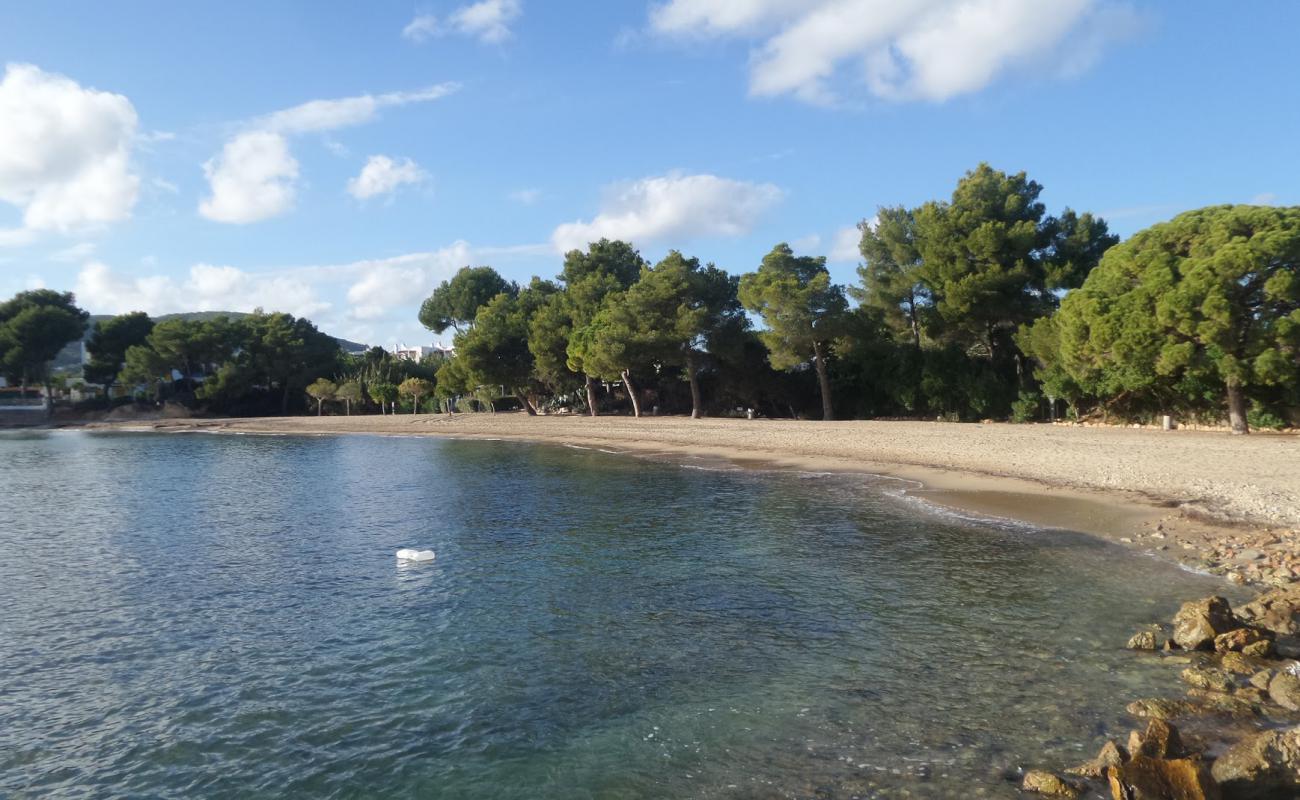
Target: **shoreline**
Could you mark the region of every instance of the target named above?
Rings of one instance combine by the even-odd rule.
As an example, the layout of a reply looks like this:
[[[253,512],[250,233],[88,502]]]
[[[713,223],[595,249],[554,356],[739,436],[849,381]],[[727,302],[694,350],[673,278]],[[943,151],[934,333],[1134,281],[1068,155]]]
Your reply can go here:
[[[539,416],[503,412],[495,414],[149,419],[54,425],[81,430],[316,435],[369,434],[514,441],[596,448],[640,456],[680,456],[719,460],[738,467],[869,474],[908,482],[905,494],[954,511],[1085,533],[1194,570],[1223,575],[1238,584],[1280,583],[1276,570],[1251,571],[1257,564],[1237,564],[1238,553],[1268,547],[1278,553],[1287,582],[1299,577],[1300,569],[1300,523],[1300,483],[1287,477],[1300,474],[1300,439],[1291,436],[1247,438],[1200,432],[1163,432],[1022,425],[889,422],[828,422],[720,419]],[[1233,447],[1258,471],[1234,487],[1231,482],[1205,487],[1205,472],[1186,458],[1222,458]],[[1133,487],[1118,487],[1114,476],[1137,476],[1153,462],[1164,468],[1165,482],[1137,479]],[[1073,479],[1062,468],[1031,476],[1022,474],[1042,460],[1041,450],[1070,465]],[[1267,516],[1253,514],[1261,496],[1274,500]],[[1243,502],[1232,503],[1234,489],[1242,489]],[[1141,452],[1144,461],[1135,465],[1128,456]],[[1206,501],[1208,492],[1230,501]],[[1274,480],[1258,481],[1260,473]]]

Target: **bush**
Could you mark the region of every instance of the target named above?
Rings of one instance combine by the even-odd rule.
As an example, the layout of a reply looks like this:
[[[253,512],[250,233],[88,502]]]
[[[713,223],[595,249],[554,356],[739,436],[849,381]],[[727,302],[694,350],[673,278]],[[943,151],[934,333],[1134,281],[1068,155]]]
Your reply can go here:
[[[1248,425],[1255,429],[1263,429],[1280,430],[1286,427],[1285,421],[1280,417],[1256,402],[1252,404],[1247,416]]]
[[[1036,421],[1040,416],[1042,397],[1038,392],[1028,391],[1021,391],[1018,397],[1011,405],[1011,420],[1016,423],[1026,423]]]

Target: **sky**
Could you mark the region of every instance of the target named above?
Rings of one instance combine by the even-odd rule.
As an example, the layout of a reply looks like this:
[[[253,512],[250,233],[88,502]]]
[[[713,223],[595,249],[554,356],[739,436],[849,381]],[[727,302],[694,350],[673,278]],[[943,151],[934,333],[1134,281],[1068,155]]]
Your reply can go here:
[[[1293,54],[1300,4],[1285,0],[1242,4],[1084,0],[486,0],[385,3],[256,2],[116,4],[47,0],[5,3],[0,46],[0,297],[38,286],[72,291],[91,313],[281,310],[310,318],[333,336],[384,346],[434,343],[415,318],[421,299],[462,266],[488,264],[516,281],[558,273],[564,251],[601,237],[628,239],[652,262],[674,248],[735,273],[750,271],[780,241],[802,254],[825,255],[835,280],[856,283],[858,223],[885,206],[947,198],[962,174],[982,161],[1041,182],[1048,210],[1093,211],[1124,236],[1188,209],[1219,203],[1300,204],[1300,80]]]

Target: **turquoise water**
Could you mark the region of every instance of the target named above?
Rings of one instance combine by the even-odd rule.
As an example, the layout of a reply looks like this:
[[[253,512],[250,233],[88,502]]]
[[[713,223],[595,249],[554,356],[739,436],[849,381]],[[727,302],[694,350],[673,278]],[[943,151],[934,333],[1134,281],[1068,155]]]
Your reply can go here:
[[[508,443],[360,437],[314,438],[51,433],[0,438],[0,796],[594,798],[691,797],[1013,797],[1016,768],[1077,762],[1130,725],[1121,708],[1134,695],[1169,691],[1172,669],[1120,649],[1135,625],[1170,615],[1179,601],[1222,586],[1076,534],[957,519],[897,495],[897,484],[867,477],[708,470],[600,452]],[[436,549],[436,563],[402,568],[392,552],[406,546]]]

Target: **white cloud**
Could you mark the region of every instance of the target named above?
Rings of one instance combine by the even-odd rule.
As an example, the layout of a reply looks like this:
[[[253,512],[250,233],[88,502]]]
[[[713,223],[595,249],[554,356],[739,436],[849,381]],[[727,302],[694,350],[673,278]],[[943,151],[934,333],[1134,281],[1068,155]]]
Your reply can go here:
[[[413,91],[392,92],[377,95],[367,94],[343,98],[313,100],[267,115],[256,122],[255,127],[287,135],[329,131],[370,122],[381,109],[437,100],[457,91],[460,87],[456,82],[445,82]]]
[[[349,181],[347,187],[348,192],[358,199],[366,199],[377,195],[391,193],[404,184],[419,184],[429,177],[415,162],[408,158],[397,161],[383,155],[375,155],[370,157],[358,176]]]
[[[1255,195],[1248,203],[1252,205],[1260,205],[1269,206],[1276,205],[1279,197],[1274,193],[1270,192],[1266,192]]]
[[[204,163],[203,168],[210,185],[210,194],[200,202],[199,211],[202,216],[217,222],[243,224],[265,220],[286,212],[294,206],[299,165],[290,152],[287,136],[323,132],[365,123],[374,119],[380,109],[436,100],[458,90],[457,83],[442,83],[417,90],[311,101],[278,111],[253,121],[251,128],[226,141],[221,154]]]
[[[51,231],[66,233],[128,219],[138,196],[139,178],[131,171],[130,154],[139,120],[131,103],[124,95],[84,88],[69,78],[25,64],[9,64],[0,83],[0,187],[0,201],[21,208],[23,228],[0,231],[0,243],[22,243],[31,240],[36,232]]]
[[[75,292],[80,304],[95,313],[116,314],[139,310],[154,314],[217,310],[237,312],[248,312],[260,307],[267,311],[283,311],[299,316],[310,316],[329,309],[330,304],[319,299],[311,283],[300,277],[283,275],[250,273],[230,266],[193,265],[183,280],[164,275],[137,277],[118,274],[101,262],[91,262],[80,271],[75,281]]]
[[[483,42],[493,44],[504,42],[514,36],[509,25],[522,14],[521,0],[482,0],[458,8],[450,14],[444,23],[440,23],[436,17],[428,14],[418,15],[402,30],[402,37],[421,44],[433,37],[451,33],[478,39]]]
[[[206,218],[223,223],[244,224],[264,220],[281,214],[293,207],[298,173],[298,164],[289,151],[287,142],[283,136],[267,131],[253,131],[242,134],[227,142],[221,154],[205,163],[203,168],[211,187],[211,195],[200,202],[199,212]]]
[[[531,188],[526,188],[513,191],[509,193],[509,198],[513,201],[523,205],[534,205],[540,200],[541,192],[539,189]]]
[[[385,317],[398,308],[410,310],[419,304],[441,280],[447,279],[457,270],[469,264],[473,257],[473,251],[468,243],[462,240],[435,251],[409,254],[387,259],[357,262],[348,266],[358,277],[347,290],[347,299],[350,306],[349,317],[356,320],[372,321]]]
[[[829,103],[837,100],[832,84],[846,64],[858,64],[855,72],[871,93],[883,99],[940,101],[980,90],[1013,67],[1049,63],[1057,74],[1076,74],[1092,64],[1107,44],[1134,31],[1136,14],[1125,5],[1107,0],[669,0],[650,9],[651,30],[669,36],[726,36],[746,38],[756,43],[750,61],[750,93],[759,97],[791,94],[811,103]]]
[[[857,262],[861,260],[861,254],[859,248],[862,234],[857,226],[845,226],[836,231],[828,258],[830,263],[844,263]]]
[[[590,242],[603,238],[628,240],[640,245],[650,242],[678,243],[687,239],[703,236],[738,236],[747,233],[764,213],[781,199],[783,191],[769,183],[759,184],[727,179],[708,174],[686,175],[674,172],[667,175],[647,178],[611,187],[599,214],[589,222],[580,221],[557,226],[552,235],[552,242],[558,251],[584,247]]]

